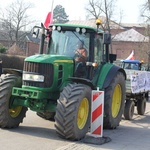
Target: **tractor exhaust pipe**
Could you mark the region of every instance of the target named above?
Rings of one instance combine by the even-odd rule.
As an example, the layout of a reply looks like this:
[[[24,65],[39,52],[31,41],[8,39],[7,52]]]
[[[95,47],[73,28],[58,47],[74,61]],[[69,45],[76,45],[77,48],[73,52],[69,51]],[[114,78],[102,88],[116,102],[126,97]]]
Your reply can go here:
[[[45,33],[45,28],[42,22],[41,25],[42,29],[41,38],[39,50],[39,54],[43,54],[44,48],[45,36],[46,38]]]

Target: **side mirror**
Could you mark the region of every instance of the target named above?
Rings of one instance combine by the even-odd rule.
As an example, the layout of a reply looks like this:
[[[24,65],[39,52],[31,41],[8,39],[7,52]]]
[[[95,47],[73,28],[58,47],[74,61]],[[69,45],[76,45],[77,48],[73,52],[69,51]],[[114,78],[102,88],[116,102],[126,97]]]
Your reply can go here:
[[[111,44],[111,34],[109,33],[104,33],[103,37],[104,35],[104,38],[103,41],[104,39],[103,43],[106,44]]]
[[[111,64],[112,63],[115,61],[116,61],[117,55],[115,54],[109,54],[109,59]]]
[[[34,29],[33,27],[33,32],[32,33],[33,37],[38,38],[40,29],[39,28],[37,29],[38,28]]]
[[[33,26],[32,35],[33,37],[38,38],[40,30],[39,27],[35,26],[34,28]]]

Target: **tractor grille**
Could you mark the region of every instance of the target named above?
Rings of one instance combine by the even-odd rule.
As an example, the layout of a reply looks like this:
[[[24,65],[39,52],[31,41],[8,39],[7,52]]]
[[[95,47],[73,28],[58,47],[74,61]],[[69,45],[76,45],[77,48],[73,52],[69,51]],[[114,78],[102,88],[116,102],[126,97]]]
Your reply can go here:
[[[27,81],[23,81],[23,85],[30,86],[38,87],[43,88],[47,88],[51,87],[51,86],[53,82],[54,73],[54,69],[52,64],[42,63],[28,62],[24,62],[24,70],[25,72],[34,73],[42,75],[44,75],[44,82],[39,82]]]
[[[61,85],[63,76],[63,66],[61,65],[59,65],[58,72],[58,81],[57,86],[59,87]]]

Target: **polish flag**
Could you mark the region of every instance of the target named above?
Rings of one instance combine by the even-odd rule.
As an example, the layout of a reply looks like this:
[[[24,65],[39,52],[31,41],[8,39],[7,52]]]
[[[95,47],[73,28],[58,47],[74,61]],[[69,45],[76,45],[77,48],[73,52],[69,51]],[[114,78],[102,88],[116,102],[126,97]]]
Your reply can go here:
[[[49,12],[47,15],[44,25],[47,29],[49,25],[52,24],[53,20],[53,16],[52,12]]]
[[[132,50],[131,54],[124,60],[134,60],[134,51]]]

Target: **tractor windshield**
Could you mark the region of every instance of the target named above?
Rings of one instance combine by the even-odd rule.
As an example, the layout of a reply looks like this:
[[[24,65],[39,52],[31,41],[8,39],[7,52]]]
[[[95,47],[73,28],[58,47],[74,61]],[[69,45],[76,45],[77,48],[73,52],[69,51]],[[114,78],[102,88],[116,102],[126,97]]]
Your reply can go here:
[[[50,46],[48,50],[49,55],[50,54],[59,55],[64,55],[72,57],[74,57],[76,51],[78,47],[78,43],[81,42],[82,42],[83,46],[87,51],[87,56],[88,54],[89,48],[89,44],[90,34],[88,33],[85,34],[81,33],[83,34],[73,31],[59,31],[56,30],[52,31],[52,33],[50,42]]]
[[[136,70],[140,70],[140,64],[136,63],[130,63],[124,62],[123,64],[123,68],[126,69]]]

